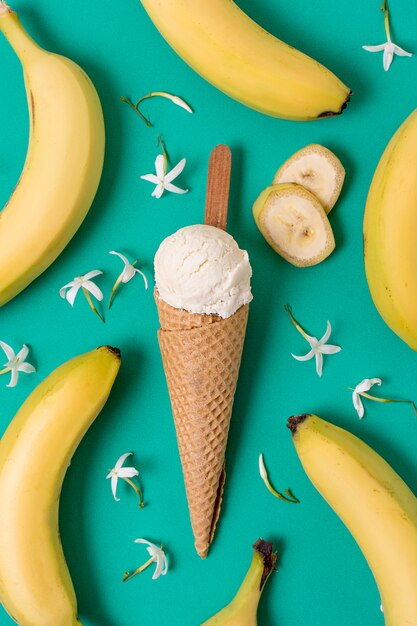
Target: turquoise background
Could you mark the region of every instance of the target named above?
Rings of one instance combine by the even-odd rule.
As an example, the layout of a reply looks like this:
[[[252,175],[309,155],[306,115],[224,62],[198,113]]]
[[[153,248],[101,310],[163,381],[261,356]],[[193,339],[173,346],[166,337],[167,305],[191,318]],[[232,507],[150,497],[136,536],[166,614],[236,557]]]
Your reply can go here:
[[[116,3],[100,0],[62,2],[39,0],[31,4],[16,0],[14,6],[29,31],[41,45],[74,59],[86,70],[99,90],[107,127],[107,154],[102,182],[91,212],[77,235],[52,268],[0,312],[0,338],[17,349],[26,341],[38,373],[21,377],[17,389],[6,389],[7,377],[0,379],[0,430],[4,430],[24,399],[47,374],[70,357],[107,342],[122,349],[122,368],[109,402],[77,450],[64,483],[60,516],[62,538],[85,626],[197,626],[231,600],[250,562],[252,544],[259,536],[275,541],[279,552],[278,571],[268,583],[259,611],[259,626],[334,625],[376,626],[383,623],[377,589],[366,563],[352,537],[309,482],[300,465],[285,425],[288,415],[312,411],[353,431],[382,453],[415,490],[417,486],[415,455],[417,420],[409,406],[367,403],[365,420],[359,422],[347,389],[366,377],[382,376],[381,396],[417,399],[415,354],[384,325],[372,303],[365,280],[362,256],[362,219],[367,190],[384,145],[416,104],[417,59],[396,58],[388,74],[382,69],[382,55],[363,52],[361,45],[383,43],[385,37],[379,0],[340,2],[294,0],[287,2],[239,0],[238,4],[269,31],[313,56],[337,73],[356,92],[343,116],[312,123],[295,123],[265,117],[227,98],[190,70],[161,38],[137,0]],[[140,277],[121,289],[104,326],[91,312],[81,295],[73,309],[57,295],[60,287],[77,275],[98,267],[106,273],[97,282],[108,294],[122,264],[107,251],[115,249],[138,259],[151,279],[153,256],[161,240],[181,226],[202,221],[207,163],[211,149],[219,142],[231,145],[233,158],[229,230],[252,258],[254,295],[227,453],[228,476],[221,520],[208,560],[201,562],[194,550],[173,423],[156,337],[158,322],[151,289],[145,293]],[[316,141],[334,150],[346,167],[346,180],[340,200],[330,216],[337,243],[336,251],[321,266],[297,270],[277,256],[267,245],[254,225],[250,208],[259,192],[270,183],[276,169],[297,149]],[[7,42],[0,38],[2,125],[0,137],[0,202],[7,201],[23,165],[27,144],[28,118],[21,69]],[[188,164],[177,184],[191,188],[188,196],[165,195],[158,201],[151,197],[152,186],[138,177],[153,170],[158,132],[163,134],[173,165],[185,155]],[[328,318],[333,324],[332,341],[344,348],[340,354],[326,358],[323,379],[317,378],[313,362],[297,363],[289,353],[303,354],[307,347],[282,310],[287,302],[309,333],[321,337]],[[130,488],[119,485],[120,503],[113,502],[106,473],[121,454],[132,449],[145,487],[146,508],[140,510]],[[137,536],[164,543],[170,559],[169,575],[152,582],[150,571],[123,585],[121,575],[145,561],[146,550],[132,542]],[[408,0],[391,0],[393,39],[406,49],[417,52],[415,33],[417,4]],[[136,99],[155,89],[182,95],[196,111],[192,116],[166,101],[156,99],[144,105],[155,126],[150,130],[118,98],[123,95]],[[258,475],[258,453],[263,452],[276,488],[290,487],[302,502],[296,507],[272,498]],[[0,612],[1,626],[13,623]]]

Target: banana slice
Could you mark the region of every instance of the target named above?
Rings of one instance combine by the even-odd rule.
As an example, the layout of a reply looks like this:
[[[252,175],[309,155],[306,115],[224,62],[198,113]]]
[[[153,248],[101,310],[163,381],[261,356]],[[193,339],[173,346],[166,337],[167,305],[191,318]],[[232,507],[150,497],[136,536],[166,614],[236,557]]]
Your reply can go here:
[[[273,182],[274,184],[283,183],[298,183],[316,195],[326,212],[329,213],[339,197],[344,180],[345,175],[345,171],[339,159],[328,149],[318,144],[311,144],[302,149],[297,152],[279,168],[275,175]]]
[[[311,266],[319,263],[332,253],[335,247],[335,241],[329,221],[323,208],[316,197],[300,185],[292,183],[270,185],[260,194],[253,207],[253,212],[256,224],[267,241],[275,251],[292,264],[301,267]]]

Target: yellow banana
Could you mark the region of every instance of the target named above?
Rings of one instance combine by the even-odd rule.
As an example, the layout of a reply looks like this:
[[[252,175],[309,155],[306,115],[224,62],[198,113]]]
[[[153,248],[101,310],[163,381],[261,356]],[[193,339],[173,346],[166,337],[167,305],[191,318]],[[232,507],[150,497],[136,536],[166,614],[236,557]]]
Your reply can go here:
[[[275,117],[294,120],[311,120],[340,114],[349,100],[351,92],[333,73],[311,58],[269,34],[251,19],[231,0],[141,0],[142,4],[159,31],[176,52],[200,75],[229,96],[252,108]]]
[[[60,541],[58,526],[58,508],[62,482],[74,451],[87,430],[105,404],[120,366],[119,350],[104,346],[93,351],[74,358],[57,369],[37,387],[22,406],[10,424],[0,443],[0,600],[5,609],[20,626],[79,626],[76,599]]]
[[[417,229],[417,108],[405,121],[392,138],[383,154],[375,173],[369,192],[366,204],[364,220],[364,251],[366,275],[370,291],[376,307],[388,326],[408,344],[413,350],[417,350],[417,248],[414,241],[414,235]]]
[[[67,58],[47,52],[38,46],[24,30],[17,16],[5,2],[0,2],[0,29],[13,47],[22,64],[30,114],[30,135],[27,156],[21,177],[12,195],[0,215],[0,307],[16,296],[51,264],[71,239],[83,221],[93,201],[101,176],[104,153],[104,124],[100,101],[90,80],[80,67]]]
[[[249,569],[233,601],[210,619],[204,622],[203,626],[257,626],[257,612],[258,606],[262,592],[271,572],[275,569],[276,555],[270,542],[259,539],[253,546],[254,551],[252,561]]]
[[[292,432],[295,447],[305,471],[314,485],[350,530],[364,554],[374,574],[381,596],[386,626],[413,626],[417,624],[417,596],[416,591],[417,569],[417,499],[400,477],[376,452],[352,434],[325,421],[314,415],[303,415],[290,418],[288,425]]]

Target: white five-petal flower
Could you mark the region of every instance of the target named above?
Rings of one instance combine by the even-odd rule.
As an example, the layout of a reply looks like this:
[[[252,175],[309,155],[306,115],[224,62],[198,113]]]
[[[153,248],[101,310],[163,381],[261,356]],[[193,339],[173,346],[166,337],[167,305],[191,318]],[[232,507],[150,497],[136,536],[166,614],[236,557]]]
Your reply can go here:
[[[311,336],[304,332],[303,335],[310,345],[311,349],[306,355],[299,356],[292,354],[293,358],[299,361],[306,361],[315,358],[316,360],[316,371],[319,376],[322,376],[323,362],[323,355],[327,355],[334,354],[341,351],[341,347],[336,345],[327,344],[331,334],[331,325],[329,321],[327,321],[327,329],[321,340]]]
[[[382,380],[379,378],[363,379],[354,389],[352,395],[353,403],[356,410],[360,419],[364,418],[364,408],[361,397],[362,394],[367,392],[375,385],[381,386]]]
[[[163,194],[165,190],[173,193],[184,194],[188,192],[188,189],[184,190],[172,184],[172,181],[180,175],[186,164],[186,160],[184,157],[170,172],[166,173],[166,161],[164,155],[162,153],[156,157],[155,166],[156,174],[150,174],[142,175],[140,178],[157,185],[152,193],[152,197],[160,198]]]
[[[145,289],[148,289],[148,281],[146,276],[142,271],[135,267],[136,261],[130,263],[126,257],[122,254],[118,252],[114,251],[110,251],[109,254],[116,255],[122,260],[124,264],[124,268],[122,272],[117,279],[112,289],[109,301],[109,309],[111,306],[111,304],[116,291],[120,283],[126,284],[137,274],[141,275],[144,281]]]
[[[111,488],[113,496],[116,501],[120,501],[120,498],[117,497],[117,486],[119,478],[124,480],[132,478],[139,475],[139,471],[133,467],[122,467],[126,459],[134,453],[129,452],[122,455],[117,461],[113,469],[111,469],[106,477],[107,479],[111,479]],[[126,480],[129,484],[133,484],[130,480]]]
[[[99,270],[93,270],[82,276],[76,276],[73,280],[62,287],[59,292],[61,297],[69,302],[71,306],[73,306],[77,295],[80,289],[86,290],[89,292],[99,301],[103,301],[103,294],[100,289],[91,279],[103,274],[103,272]]]
[[[384,23],[387,39],[386,43],[371,46],[367,45],[361,47],[370,52],[378,52],[383,51],[383,65],[385,72],[389,69],[393,60],[394,55],[411,57],[412,54],[399,47],[399,46],[392,42],[390,31],[390,21],[388,4],[387,0],[384,0],[381,9],[384,13]]]
[[[0,341],[0,346],[3,350],[8,360],[4,365],[4,369],[0,373],[1,375],[11,371],[11,378],[7,387],[15,387],[18,381],[19,372],[23,372],[27,374],[33,373],[36,371],[33,365],[25,361],[29,353],[29,349],[25,344],[16,355],[14,351],[9,345],[2,341]]]
[[[133,573],[125,578],[125,580],[132,577],[136,574],[142,571],[148,567],[153,563],[157,564],[156,565],[155,570],[152,576],[153,580],[165,575],[168,571],[168,563],[167,558],[163,549],[145,539],[141,538],[135,540],[135,543],[147,545],[147,550],[150,556],[150,558],[144,565],[139,568]]]

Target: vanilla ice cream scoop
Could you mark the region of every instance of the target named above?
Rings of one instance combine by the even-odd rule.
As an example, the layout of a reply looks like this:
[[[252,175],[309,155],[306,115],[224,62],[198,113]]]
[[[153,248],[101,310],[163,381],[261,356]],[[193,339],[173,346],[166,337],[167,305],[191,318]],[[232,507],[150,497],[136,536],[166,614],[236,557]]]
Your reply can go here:
[[[219,228],[207,225],[193,225],[182,228],[172,235],[163,240],[155,256],[155,279],[160,298],[173,307],[200,314],[216,314],[224,318],[231,316],[243,305],[248,304],[252,299],[250,280],[252,273],[247,252],[240,249],[232,236]]]

